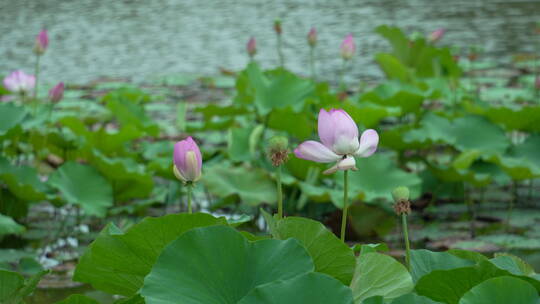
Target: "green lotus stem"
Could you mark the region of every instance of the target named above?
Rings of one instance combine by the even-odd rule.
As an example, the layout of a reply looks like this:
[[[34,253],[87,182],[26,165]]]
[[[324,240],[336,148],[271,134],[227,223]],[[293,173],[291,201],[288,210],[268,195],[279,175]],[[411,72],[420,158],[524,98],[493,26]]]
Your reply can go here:
[[[404,239],[406,250],[406,261],[407,267],[410,272],[411,268],[410,248],[410,245],[408,233],[407,215],[406,213],[402,213],[401,218],[402,216],[402,226]]]
[[[347,60],[343,59],[340,75],[339,87],[341,91],[345,89],[344,77],[345,71]]]
[[[188,213],[191,214],[192,214],[192,194],[193,184],[190,182],[188,182],[187,185],[187,190],[188,208]]]
[[[311,77],[314,82],[316,80],[315,71],[315,60],[314,51],[314,47],[310,47],[310,65]]]
[[[277,35],[277,50],[279,58],[280,66],[280,67],[284,68],[284,56],[282,50],[282,40],[281,35]]]
[[[341,230],[340,237],[343,242],[345,242],[346,224],[347,220],[348,202],[348,170],[344,170],[344,195],[343,210],[342,217]]]
[[[277,194],[278,202],[278,219],[282,219],[283,217],[283,196],[282,192],[281,173],[281,166],[277,166],[276,171]]]
[[[39,80],[40,62],[40,55],[36,55],[35,72],[35,82],[34,93],[33,97],[34,99],[38,96],[37,95]]]

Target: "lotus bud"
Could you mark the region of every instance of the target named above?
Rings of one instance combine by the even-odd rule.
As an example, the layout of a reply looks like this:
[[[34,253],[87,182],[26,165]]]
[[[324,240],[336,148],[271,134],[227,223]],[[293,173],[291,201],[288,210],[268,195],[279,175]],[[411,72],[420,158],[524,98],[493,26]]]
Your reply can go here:
[[[248,54],[251,58],[253,58],[257,51],[256,45],[256,41],[254,37],[251,37],[248,42],[246,47]]]
[[[64,83],[62,82],[60,82],[49,91],[49,98],[51,102],[58,102],[63,98],[64,90]]]
[[[429,36],[428,40],[434,43],[438,41],[443,38],[443,37],[445,33],[445,29],[441,28],[432,32]]]
[[[356,49],[356,48],[352,34],[348,34],[344,40],[341,45],[341,55],[344,60],[350,60],[354,54]]]
[[[309,32],[307,37],[308,43],[311,47],[314,47],[316,45],[317,41],[317,33],[315,28],[313,27],[312,27]]]
[[[34,47],[34,53],[38,55],[43,55],[45,52],[48,46],[48,37],[47,30],[44,29],[37,35]]]
[[[392,191],[392,195],[395,202],[394,207],[396,214],[400,215],[405,214],[409,214],[411,211],[410,203],[409,199],[410,193],[408,188],[403,186],[401,186],[396,188]]]
[[[535,82],[535,86],[536,90],[540,90],[540,76],[537,76]]]
[[[288,139],[283,136],[273,136],[269,141],[269,157],[273,165],[277,167],[281,165],[287,161],[289,152],[288,147]]]
[[[277,35],[281,35],[282,34],[282,30],[281,21],[280,19],[276,19],[274,22],[274,29]]]
[[[21,70],[16,70],[4,78],[3,83],[6,89],[14,93],[24,94],[28,94],[34,89],[35,85],[35,76],[26,74]]]
[[[202,157],[199,148],[191,136],[186,139],[178,142],[174,145],[174,152],[173,159],[174,163],[173,170],[174,175],[180,180],[186,183],[190,183],[195,182],[199,180],[201,176],[202,166]]]

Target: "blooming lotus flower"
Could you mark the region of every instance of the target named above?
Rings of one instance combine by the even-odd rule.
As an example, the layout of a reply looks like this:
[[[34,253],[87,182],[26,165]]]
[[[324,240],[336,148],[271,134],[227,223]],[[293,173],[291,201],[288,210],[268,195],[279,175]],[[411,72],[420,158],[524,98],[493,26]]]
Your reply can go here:
[[[48,37],[47,30],[43,29],[38,35],[36,38],[36,40],[34,48],[34,52],[39,55],[43,55],[46,50],[48,46]]]
[[[312,27],[309,32],[307,36],[308,44],[312,47],[314,47],[316,45],[317,41],[317,33],[315,28],[313,27]]]
[[[433,43],[437,42],[439,40],[443,37],[445,33],[445,29],[441,28],[434,31],[430,34],[428,39]]]
[[[341,54],[342,58],[346,60],[350,60],[354,54],[356,49],[356,48],[352,34],[348,34],[344,40],[341,45]]]
[[[49,91],[49,97],[52,102],[58,102],[63,98],[64,90],[64,83],[62,82],[60,82]]]
[[[174,145],[174,153],[173,158],[174,164],[173,171],[176,177],[181,180],[185,182],[195,182],[200,179],[201,175],[202,163],[202,157],[198,146],[191,136],[186,139],[178,142]]]
[[[6,89],[14,93],[27,94],[33,90],[35,86],[36,81],[35,76],[26,74],[21,70],[16,70],[4,78],[3,83]]]
[[[250,57],[253,57],[256,53],[257,52],[256,45],[256,41],[254,37],[251,37],[248,42],[246,48],[248,53]]]
[[[295,155],[300,158],[322,163],[329,163],[336,162],[336,164],[323,173],[330,174],[340,170],[356,169],[354,156],[361,157],[367,157],[371,155],[376,151],[379,139],[377,132],[373,129],[369,129],[363,132],[359,142],[358,137],[358,129],[352,118],[343,109],[332,109],[328,112],[321,108],[318,118],[318,134],[321,142],[313,141],[306,141],[299,145],[294,151]]]

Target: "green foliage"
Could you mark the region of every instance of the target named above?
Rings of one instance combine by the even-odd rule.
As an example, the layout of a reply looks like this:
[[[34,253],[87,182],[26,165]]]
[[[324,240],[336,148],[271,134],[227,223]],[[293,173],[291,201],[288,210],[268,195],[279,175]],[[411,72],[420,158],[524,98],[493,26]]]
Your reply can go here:
[[[523,304],[531,304],[538,303],[539,299],[540,299],[537,292],[533,286],[522,280],[510,277],[501,276],[487,280],[469,290],[460,300],[458,304],[504,304],[508,303]]]
[[[118,294],[126,296],[132,296],[141,288],[144,277],[150,272],[152,266],[165,246],[191,228],[222,224],[227,224],[224,218],[215,218],[207,214],[196,214],[177,214],[156,218],[147,218],[124,232],[113,224],[107,225],[81,258],[74,275],[74,280],[90,284],[95,288],[113,294]]]

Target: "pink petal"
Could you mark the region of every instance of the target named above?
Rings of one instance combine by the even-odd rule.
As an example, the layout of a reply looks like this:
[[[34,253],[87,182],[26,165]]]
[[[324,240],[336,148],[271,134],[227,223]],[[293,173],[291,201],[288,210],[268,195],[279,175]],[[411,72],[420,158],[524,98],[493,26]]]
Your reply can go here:
[[[295,155],[300,158],[317,162],[324,163],[328,163],[336,161],[340,159],[341,157],[333,152],[321,143],[314,141],[305,141],[297,147],[294,151]]]
[[[321,109],[318,116],[318,134],[321,141],[328,148],[332,149],[334,142],[334,132],[335,128],[331,113],[323,109]]]
[[[358,139],[358,129],[355,123],[351,117],[343,110],[339,109],[339,110],[331,110],[332,119],[334,126],[334,130],[333,143],[332,150],[336,153],[341,155],[352,154],[356,152],[359,146]]]
[[[362,133],[360,141],[360,145],[358,149],[354,154],[359,157],[368,157],[372,155],[377,149],[378,141],[379,143],[379,138],[378,134],[375,130],[371,129],[368,129]]]
[[[190,136],[187,139],[180,141],[175,144],[173,158],[174,163],[178,170],[181,175],[187,180],[192,180],[193,176],[198,175],[199,177],[202,167],[202,157],[199,149],[197,145],[194,140]],[[188,160],[187,155],[190,150],[195,154],[196,163],[193,163]]]

